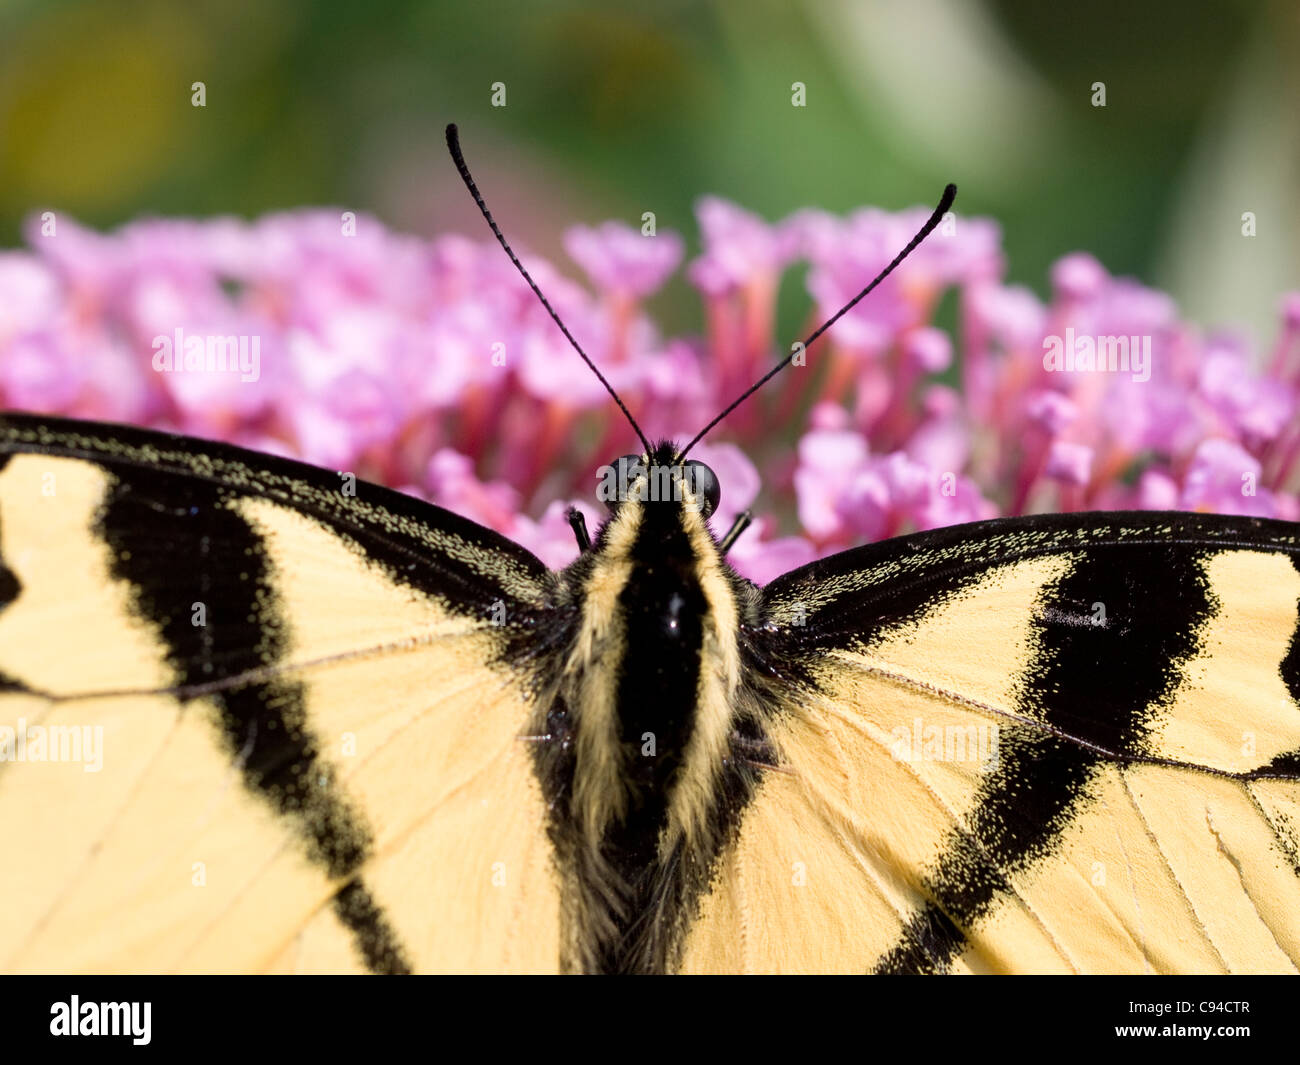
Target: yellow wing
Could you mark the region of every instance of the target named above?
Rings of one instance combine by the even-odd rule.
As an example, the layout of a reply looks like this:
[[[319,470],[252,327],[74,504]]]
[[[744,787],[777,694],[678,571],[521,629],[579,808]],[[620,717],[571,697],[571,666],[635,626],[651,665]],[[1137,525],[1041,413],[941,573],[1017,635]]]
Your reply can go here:
[[[687,939],[686,971],[1075,972],[1295,972],[1300,963],[1300,586],[1300,528],[1291,524],[1204,515],[1085,514],[1005,521],[928,533],[847,553],[789,574],[765,590],[766,623],[778,631],[752,633],[753,647],[786,682],[766,692],[765,730],[779,769],[765,772]]]
[[[0,971],[125,972],[553,971],[559,958],[559,902],[539,791],[525,740],[534,710],[523,653],[549,592],[547,571],[533,557],[487,530],[401,495],[294,464],[135,430],[8,416],[0,420],[0,817],[6,826],[6,860],[0,863]]]

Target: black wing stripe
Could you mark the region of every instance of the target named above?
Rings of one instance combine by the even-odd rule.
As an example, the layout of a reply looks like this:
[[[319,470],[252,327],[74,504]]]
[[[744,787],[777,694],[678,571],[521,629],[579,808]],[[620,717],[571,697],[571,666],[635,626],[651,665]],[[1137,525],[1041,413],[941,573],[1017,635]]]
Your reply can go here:
[[[351,932],[368,968],[374,973],[386,975],[408,975],[413,971],[393,928],[360,879],[356,878],[348,883],[333,899],[333,909],[338,918]]]
[[[1300,558],[1300,528],[1293,522],[1235,516],[1173,512],[1094,512],[1086,514],[1050,514],[998,519],[937,529],[869,544],[812,562],[780,577],[764,589],[768,605],[780,621],[793,604],[804,603],[808,615],[787,633],[795,649],[842,646],[858,642],[854,637],[920,617],[936,602],[997,566],[1037,557],[1110,548],[1177,547],[1190,554],[1234,549],[1276,551]]]
[[[227,494],[210,482],[175,473],[138,468],[118,468],[99,518],[99,532],[113,552],[114,576],[132,585],[136,611],[158,628],[180,687],[200,686],[246,661],[251,650],[268,667],[279,661],[288,643],[288,626],[276,607],[271,561],[262,538],[227,502]],[[319,743],[311,729],[303,685],[274,677],[209,694],[220,710],[227,754],[241,769],[245,786],[266,800],[277,813],[297,825],[309,857],[333,879],[352,881],[340,893],[334,910],[352,932],[359,951],[376,971],[402,971],[401,951],[383,917],[355,875],[367,857],[373,837],[360,815],[344,795],[328,763],[319,757]],[[157,565],[160,544],[166,544],[171,565]],[[202,604],[206,623],[195,625],[195,604]]]
[[[21,591],[21,584],[12,570],[6,565],[3,555],[0,553],[0,612],[5,609],[18,598]],[[0,473],[7,466],[12,456],[0,451]],[[0,534],[0,546],[4,541]]]
[[[451,512],[393,490],[358,479],[354,495],[345,494],[345,479],[307,464],[250,451],[220,442],[203,441],[199,450],[189,438],[126,426],[112,426],[41,416],[6,413],[0,416],[0,455],[21,452],[82,459],[103,466],[128,481],[161,473],[204,482],[227,493],[268,499],[319,520],[339,534],[364,544],[368,559],[384,568],[393,580],[441,599],[450,609],[476,617],[491,616],[499,599],[508,604],[512,623],[534,623],[533,610],[548,584],[548,569],[530,553],[499,534]]]
[[[1183,664],[1196,653],[1200,630],[1216,609],[1197,554],[1166,545],[1127,544],[1123,567],[1106,551],[1082,553],[1066,576],[1044,594],[1033,627],[1037,654],[1021,676],[1021,712],[1126,758],[1143,755],[1159,703],[1177,689]],[[1081,808],[1090,802],[1089,783],[1097,771],[1111,762],[1095,750],[1028,726],[1010,726],[1000,740],[1000,762],[981,791],[967,827],[956,831],[926,886],[933,901],[910,922],[902,939],[877,964],[879,972],[930,971],[935,953],[945,969],[963,950],[966,937],[952,934],[953,929],[970,930],[1010,888],[1006,877],[1047,855]],[[1093,603],[1106,604],[1107,623],[1080,627],[1060,619],[1091,615]],[[1113,717],[1097,717],[1096,706],[1115,707]],[[918,953],[918,939],[930,949]]]
[[[939,975],[948,971],[952,961],[965,949],[966,939],[963,933],[946,913],[937,905],[929,903],[912,916],[901,931],[899,941],[876,965],[872,971],[879,975]]]
[[[1287,653],[1284,657],[1280,666],[1281,676],[1294,702],[1300,708],[1300,600],[1297,604],[1297,623],[1290,642]],[[1300,575],[1300,555],[1294,555],[1291,560],[1293,566]]]
[[[1300,711],[1300,600],[1297,604],[1297,623],[1289,644],[1287,652],[1280,665],[1280,675],[1298,711]],[[1276,755],[1269,763],[1247,775],[1250,779],[1291,778],[1300,780],[1300,749]],[[1291,561],[1294,568],[1300,573],[1300,556],[1293,556]]]
[[[1300,749],[1277,755],[1268,763],[1244,775],[1248,780],[1289,779],[1300,780]]]

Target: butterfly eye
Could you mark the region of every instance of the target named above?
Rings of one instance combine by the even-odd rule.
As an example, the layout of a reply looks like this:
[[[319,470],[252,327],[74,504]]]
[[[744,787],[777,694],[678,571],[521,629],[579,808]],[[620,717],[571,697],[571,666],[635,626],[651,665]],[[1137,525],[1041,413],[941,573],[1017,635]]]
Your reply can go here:
[[[644,456],[636,454],[627,454],[617,459],[612,465],[614,479],[607,492],[602,492],[601,497],[610,511],[615,510],[621,502],[626,499],[637,477],[644,473]]]
[[[685,476],[693,491],[703,504],[702,516],[707,519],[716,511],[720,502],[721,488],[718,478],[708,466],[701,462],[687,459],[684,465]]]

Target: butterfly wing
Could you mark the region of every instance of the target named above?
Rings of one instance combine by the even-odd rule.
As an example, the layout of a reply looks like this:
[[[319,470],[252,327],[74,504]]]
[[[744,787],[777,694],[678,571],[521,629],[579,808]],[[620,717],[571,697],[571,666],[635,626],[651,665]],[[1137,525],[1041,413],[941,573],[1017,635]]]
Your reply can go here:
[[[440,509],[354,479],[216,444],[117,427],[6,414],[0,421],[0,801],[8,857],[0,866],[0,969],[7,971],[258,971],[553,970],[557,965],[559,907],[541,799],[524,739],[532,717],[531,668],[544,654],[538,621],[548,609],[552,578],[537,559],[502,537]]]
[[[972,971],[1296,971],[1300,959],[1300,674],[1300,525],[1213,515],[1125,513],[1042,516],[940,530],[843,553],[788,574],[763,590],[767,630],[750,633],[750,648],[764,674],[783,677],[765,727],[780,769],[765,773],[687,943],[686,969],[923,972]]]

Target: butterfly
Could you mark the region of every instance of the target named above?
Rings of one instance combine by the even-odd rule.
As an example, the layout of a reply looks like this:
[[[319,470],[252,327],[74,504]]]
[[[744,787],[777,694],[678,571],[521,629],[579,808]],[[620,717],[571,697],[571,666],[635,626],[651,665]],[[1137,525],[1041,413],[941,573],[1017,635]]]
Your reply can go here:
[[[579,558],[558,573],[501,535],[423,501],[363,481],[345,492],[336,473],[214,442],[25,413],[0,416],[0,800],[8,857],[0,866],[0,968],[6,971],[422,972],[1116,972],[1297,971],[1300,945],[1300,525],[1272,520],[1193,513],[1081,513],[992,520],[889,539],[816,561],[760,587],[736,574],[725,558],[745,519],[720,538],[708,526],[723,486],[689,451],[736,403],[685,446],[640,438],[641,450],[611,465],[617,490],[594,538],[572,511]],[[449,126],[451,154],[493,232],[532,285],[480,196]],[[953,200],[950,186],[933,217],[857,302],[932,230]]]

